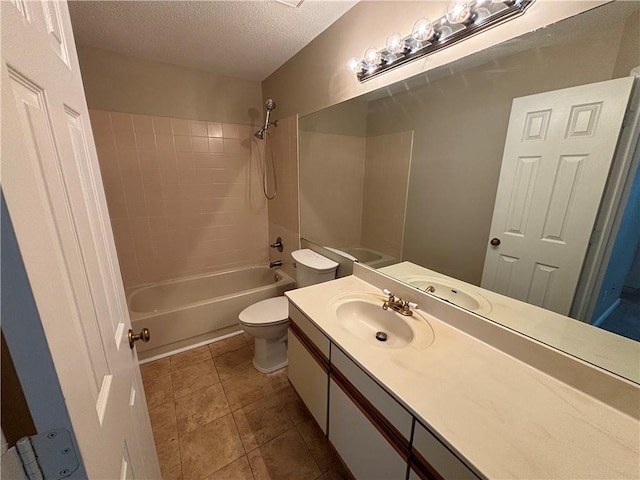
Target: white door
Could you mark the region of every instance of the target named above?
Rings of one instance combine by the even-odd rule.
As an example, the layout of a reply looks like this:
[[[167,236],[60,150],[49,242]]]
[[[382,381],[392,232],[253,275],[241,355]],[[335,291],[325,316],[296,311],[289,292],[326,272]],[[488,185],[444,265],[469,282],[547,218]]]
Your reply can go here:
[[[50,2],[14,0],[0,2],[2,22],[2,187],[36,303],[88,477],[104,479],[159,478],[160,473],[135,350],[129,348],[127,335],[130,325],[78,64],[67,6],[65,2]]]
[[[485,288],[565,315],[569,312],[617,143],[634,79],[630,77],[514,99],[508,129],[481,285]]]

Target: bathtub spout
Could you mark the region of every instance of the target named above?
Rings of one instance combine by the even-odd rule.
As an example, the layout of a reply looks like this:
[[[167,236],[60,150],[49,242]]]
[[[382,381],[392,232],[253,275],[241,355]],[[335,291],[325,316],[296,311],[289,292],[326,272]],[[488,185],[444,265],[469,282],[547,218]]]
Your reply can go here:
[[[276,267],[280,267],[282,266],[282,262],[281,260],[277,260],[277,261],[270,262],[269,267],[272,268]]]

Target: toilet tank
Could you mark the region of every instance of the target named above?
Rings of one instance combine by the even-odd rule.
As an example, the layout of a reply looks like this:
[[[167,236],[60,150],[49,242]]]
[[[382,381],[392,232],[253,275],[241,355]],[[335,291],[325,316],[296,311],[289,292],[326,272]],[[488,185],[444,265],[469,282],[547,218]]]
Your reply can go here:
[[[335,279],[336,275],[336,271],[339,264],[309,249],[302,249],[291,252],[291,255],[296,263],[296,279],[297,287],[300,288]]]

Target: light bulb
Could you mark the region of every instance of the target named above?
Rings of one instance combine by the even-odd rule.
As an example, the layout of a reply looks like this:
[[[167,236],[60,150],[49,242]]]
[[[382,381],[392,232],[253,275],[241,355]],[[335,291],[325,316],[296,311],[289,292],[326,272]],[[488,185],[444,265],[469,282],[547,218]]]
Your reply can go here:
[[[359,73],[362,69],[362,62],[356,57],[352,57],[348,60],[347,64],[348,68],[355,74]]]
[[[428,17],[423,17],[415,22],[412,31],[412,37],[418,42],[423,42],[428,41],[432,37],[434,33],[434,29],[432,23]]]
[[[451,3],[451,4],[446,14],[446,17],[449,22],[453,24],[462,24],[466,22],[470,19],[471,15],[471,11],[470,2],[466,1],[455,1]]]
[[[388,37],[386,41],[386,49],[390,54],[395,55],[402,52],[404,50],[405,44],[404,40],[400,34],[401,33],[394,33]]]
[[[369,47],[365,52],[363,58],[364,63],[371,69],[379,64],[381,59],[381,55],[375,47]]]

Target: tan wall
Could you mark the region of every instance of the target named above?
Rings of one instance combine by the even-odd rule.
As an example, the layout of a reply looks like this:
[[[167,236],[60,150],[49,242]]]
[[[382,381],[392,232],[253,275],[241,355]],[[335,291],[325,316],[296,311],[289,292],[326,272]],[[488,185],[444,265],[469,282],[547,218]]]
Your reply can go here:
[[[385,45],[386,37],[395,31],[409,33],[416,19],[426,16],[437,18],[444,14],[450,1],[379,1],[371,0],[361,2],[356,5],[262,83],[263,97],[275,99],[282,115],[298,114],[304,115],[436,68],[509,39],[534,30],[608,2],[598,1],[569,1],[537,0],[526,14],[434,54],[423,60],[414,61],[361,84],[346,67],[347,60],[353,56],[361,56],[366,49],[373,45],[379,48]]]
[[[91,121],[121,269],[126,287],[187,275],[267,262],[268,257],[266,204],[261,191],[259,169],[260,150],[249,126],[230,123],[201,122],[178,118],[156,117],[90,109]]]
[[[640,15],[633,15],[628,18],[622,35],[621,46],[625,47],[620,49],[616,62],[614,70],[614,77],[620,77],[628,75],[632,69],[640,66]]]
[[[290,253],[299,248],[299,235],[298,186],[298,163],[297,146],[298,142],[297,117],[294,115],[278,120],[278,126],[270,126],[265,145],[267,155],[266,164],[269,196],[273,194],[274,189],[272,164],[276,165],[277,191],[276,197],[268,201],[269,244],[275,243],[277,237],[281,237],[284,247],[282,253],[275,249],[270,249],[269,255],[270,261],[281,260],[285,272],[295,278],[295,271]],[[261,168],[266,168],[264,163]]]
[[[183,67],[125,56],[94,48],[78,46],[78,54],[88,106],[93,109],[211,121],[258,125],[262,122],[263,108],[260,83],[233,78]]]
[[[400,261],[402,257],[402,248],[409,175],[412,151],[413,131],[367,137],[366,142],[366,150],[363,201],[363,211],[361,245],[390,255]]]
[[[300,131],[300,157],[304,159],[300,166],[300,203],[301,235],[318,244],[335,247],[359,245],[361,240],[365,152],[366,138],[359,137]]]

